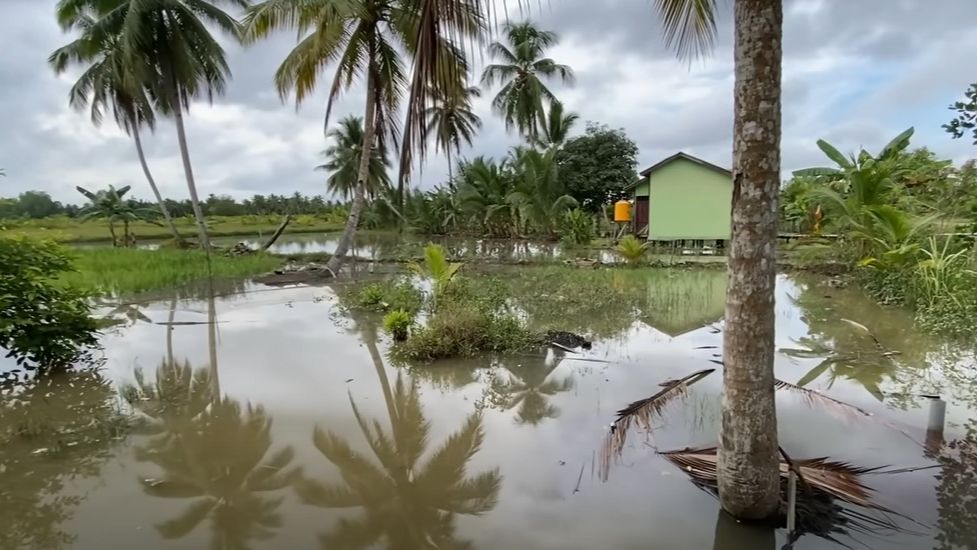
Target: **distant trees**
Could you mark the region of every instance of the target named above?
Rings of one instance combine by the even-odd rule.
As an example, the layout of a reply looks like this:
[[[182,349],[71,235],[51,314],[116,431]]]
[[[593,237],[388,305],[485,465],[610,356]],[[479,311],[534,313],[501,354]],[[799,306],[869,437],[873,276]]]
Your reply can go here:
[[[48,193],[41,191],[27,191],[14,198],[0,198],[0,218],[15,218],[19,217],[34,218],[40,218],[65,213],[66,207],[59,202],[53,200]]]
[[[956,102],[948,107],[958,115],[947,124],[942,127],[955,138],[960,138],[970,132],[974,140],[973,143],[977,146],[977,83],[972,83],[965,93],[965,100]]]
[[[306,214],[323,214],[342,207],[342,203],[319,195],[311,196],[296,192],[291,195],[279,195],[274,193],[267,195],[255,195],[248,199],[238,200],[231,196],[210,194],[201,204],[203,212],[209,216],[263,215]],[[82,213],[82,206],[54,201],[48,193],[41,191],[28,191],[16,197],[8,198],[0,197],[0,220],[29,219],[40,219],[53,216],[79,217]],[[165,198],[167,208],[174,217],[185,217],[194,215],[189,199],[180,201]],[[157,211],[159,207],[155,201],[132,198],[127,200],[134,208]]]
[[[636,144],[624,133],[623,129],[612,129],[605,125],[589,123],[584,135],[568,139],[557,154],[556,160],[566,192],[577,200],[582,209],[596,213],[601,207],[620,197],[624,188],[638,177],[636,170],[638,149]]]

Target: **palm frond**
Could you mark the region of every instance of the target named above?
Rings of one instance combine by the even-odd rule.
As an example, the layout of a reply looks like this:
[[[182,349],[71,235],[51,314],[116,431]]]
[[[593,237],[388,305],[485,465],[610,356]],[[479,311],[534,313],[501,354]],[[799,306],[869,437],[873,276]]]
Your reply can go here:
[[[814,408],[821,408],[829,411],[844,419],[860,419],[873,417],[872,413],[858,407],[825,395],[815,390],[810,389],[778,379],[775,382],[775,388],[779,390],[785,390],[797,393],[803,397],[808,405]]]
[[[814,490],[854,505],[889,513],[893,511],[873,501],[872,495],[873,490],[860,479],[862,475],[880,470],[888,466],[870,467],[863,467],[822,457],[793,461],[807,485]],[[708,486],[715,486],[718,478],[717,468],[718,456],[716,447],[702,447],[658,452],[667,460],[684,471],[694,482]],[[780,461],[780,476],[786,478],[790,467],[785,461]]]
[[[655,0],[656,7],[663,26],[666,44],[674,49],[680,58],[691,60],[702,57],[711,52],[716,36],[716,22],[717,0]]]
[[[675,399],[685,395],[689,386],[699,381],[715,371],[715,369],[704,369],[675,380],[668,380],[662,383],[662,389],[650,397],[636,401],[618,411],[600,450],[600,474],[602,479],[608,479],[613,460],[622,454],[628,433],[636,424],[649,433],[653,430],[653,421],[661,416],[666,406]]]

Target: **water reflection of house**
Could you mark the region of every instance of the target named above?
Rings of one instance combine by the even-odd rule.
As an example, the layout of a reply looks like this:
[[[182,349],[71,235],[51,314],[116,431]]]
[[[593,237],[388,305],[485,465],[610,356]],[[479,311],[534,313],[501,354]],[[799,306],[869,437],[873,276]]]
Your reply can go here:
[[[730,216],[732,197],[732,176],[730,171],[685,153],[679,152],[642,171],[641,176],[630,188],[634,201],[634,231],[654,241],[726,241],[730,234]]]
[[[641,308],[641,321],[672,337],[698,329],[707,324],[720,320],[724,316],[726,281],[726,271],[722,269],[680,271],[666,278],[649,278],[647,284],[647,292]]]

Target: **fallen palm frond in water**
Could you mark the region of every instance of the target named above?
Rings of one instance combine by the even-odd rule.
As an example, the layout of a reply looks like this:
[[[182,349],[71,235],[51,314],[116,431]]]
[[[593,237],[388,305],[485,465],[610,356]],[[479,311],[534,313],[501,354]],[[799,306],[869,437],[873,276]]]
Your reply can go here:
[[[775,379],[775,388],[779,390],[785,390],[797,393],[803,396],[808,405],[813,408],[818,407],[826,409],[844,418],[860,418],[873,417],[872,413],[858,407],[823,394],[815,390],[810,389],[784,381],[779,379]]]
[[[688,375],[680,379],[668,380],[660,384],[663,389],[650,397],[636,401],[617,412],[617,417],[613,423],[602,445],[600,453],[600,478],[606,481],[609,475],[611,464],[614,458],[622,453],[628,432],[636,422],[650,434],[652,427],[652,422],[656,417],[660,417],[665,407],[674,399],[685,395],[688,386],[702,379],[715,371],[715,369],[704,369]]]
[[[716,369],[704,369],[690,374],[680,379],[669,379],[659,384],[663,389],[650,397],[633,402],[616,413],[616,417],[603,441],[600,451],[600,478],[605,481],[609,478],[610,470],[614,459],[623,453],[628,432],[637,425],[650,434],[653,429],[653,420],[661,416],[666,406],[676,398],[684,396],[689,386],[712,373]],[[921,444],[907,432],[887,421],[879,419],[869,412],[861,408],[810,389],[775,378],[775,389],[800,394],[811,408],[826,410],[843,421],[869,419],[880,422],[887,427],[894,430],[918,444]],[[713,361],[721,366],[722,361]]]
[[[807,532],[845,546],[834,537],[837,535],[850,535],[849,531],[877,534],[884,531],[897,532],[911,532],[896,523],[889,515],[906,517],[872,501],[873,490],[863,483],[860,477],[867,474],[880,473],[883,467],[861,467],[843,462],[831,460],[825,457],[788,462],[785,455],[780,464],[782,502],[786,504],[788,473],[792,466],[798,474],[796,517],[796,531],[792,540]],[[700,447],[661,452],[659,454],[686,473],[695,485],[713,495],[718,496],[718,455],[715,447]],[[777,522],[782,527],[786,521],[786,507],[782,505]],[[839,505],[838,501],[870,510],[864,511]]]
[[[874,503],[871,498],[872,490],[858,478],[863,474],[879,470],[887,466],[873,467],[859,467],[843,462],[833,461],[825,457],[793,461],[807,485],[813,490],[824,492],[840,500],[863,507],[889,512],[890,510]],[[702,447],[658,452],[665,458],[682,469],[695,481],[706,484],[715,484],[717,479],[717,467],[718,457],[716,447]],[[781,476],[786,479],[789,467],[783,459],[780,463]]]
[[[863,409],[853,405],[828,396],[817,391],[783,381],[775,378],[775,388],[780,390],[790,391],[802,395],[806,403],[812,408],[823,409],[844,421],[870,419],[879,423],[890,429],[895,431],[917,444],[922,445],[913,436],[892,422],[882,419]]]

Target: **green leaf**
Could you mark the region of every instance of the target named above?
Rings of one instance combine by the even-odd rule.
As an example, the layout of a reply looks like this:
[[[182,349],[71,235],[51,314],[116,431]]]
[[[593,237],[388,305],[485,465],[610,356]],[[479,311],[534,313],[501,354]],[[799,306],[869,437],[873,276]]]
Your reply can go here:
[[[803,387],[818,378],[832,366],[836,362],[832,359],[828,359],[818,364],[796,382],[797,386]]]
[[[846,169],[852,168],[851,162],[839,151],[832,145],[823,139],[819,139],[816,143],[819,148],[833,161],[843,168]]]
[[[814,167],[812,168],[800,169],[793,172],[793,176],[798,177],[813,177],[836,176],[843,174],[842,171],[835,168],[825,167]]]
[[[910,139],[914,132],[914,127],[910,127],[891,140],[889,143],[884,146],[879,155],[879,159],[889,158],[890,156],[903,150],[909,145]]]

